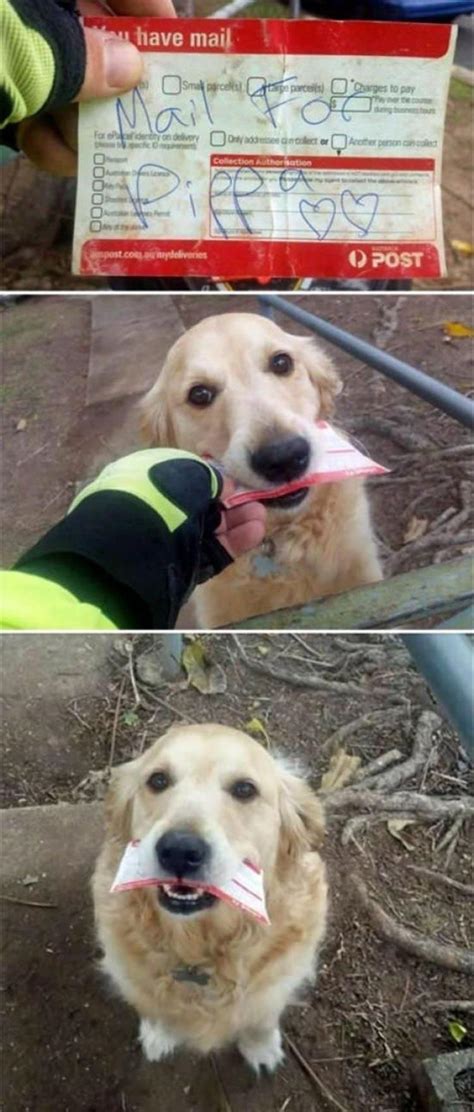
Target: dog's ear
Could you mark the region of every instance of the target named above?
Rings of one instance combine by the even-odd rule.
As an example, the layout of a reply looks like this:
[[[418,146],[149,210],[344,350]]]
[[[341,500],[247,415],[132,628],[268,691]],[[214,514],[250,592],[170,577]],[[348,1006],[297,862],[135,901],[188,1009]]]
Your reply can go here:
[[[140,429],[143,439],[151,447],[176,447],[175,438],[172,419],[166,395],[166,383],[168,379],[168,369],[169,359],[164,365],[155,384],[138,404]]]
[[[320,396],[320,418],[326,419],[333,414],[335,406],[335,398],[341,393],[343,386],[342,381],[335,369],[333,362],[327,353],[316,345],[311,338],[304,338],[303,359],[307,370],[312,382],[316,387]]]
[[[131,761],[113,770],[105,800],[105,825],[107,836],[125,845],[131,838],[131,821],[132,799],[133,794],[131,786],[131,779],[128,771],[131,766]]]
[[[319,848],[323,842],[325,829],[324,814],[321,804],[314,792],[305,780],[282,765],[280,775],[280,849],[283,854],[295,858],[304,853]]]

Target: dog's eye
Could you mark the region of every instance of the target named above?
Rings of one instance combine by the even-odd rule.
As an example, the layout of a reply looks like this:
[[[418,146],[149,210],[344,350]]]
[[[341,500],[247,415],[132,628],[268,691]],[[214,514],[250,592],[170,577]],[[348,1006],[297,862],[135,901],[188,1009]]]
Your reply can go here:
[[[258,790],[256,786],[252,781],[246,780],[238,780],[233,783],[230,788],[230,794],[236,799],[240,801],[247,801],[254,798],[258,795]]]
[[[193,405],[199,407],[203,407],[210,406],[216,396],[217,391],[212,387],[200,384],[194,386],[189,390],[187,398],[188,402]]]
[[[165,771],[159,771],[151,774],[147,781],[147,786],[154,792],[161,792],[167,789],[171,783],[171,778]]]
[[[294,368],[294,363],[292,358],[288,353],[282,352],[277,352],[270,357],[269,364],[269,369],[274,373],[282,376],[290,374]]]

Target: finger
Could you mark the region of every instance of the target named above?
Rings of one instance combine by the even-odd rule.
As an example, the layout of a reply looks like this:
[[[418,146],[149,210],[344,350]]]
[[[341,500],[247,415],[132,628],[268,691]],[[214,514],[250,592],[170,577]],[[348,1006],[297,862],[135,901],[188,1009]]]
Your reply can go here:
[[[114,35],[87,27],[85,32],[87,58],[85,80],[76,100],[82,101],[110,96],[129,90],[139,83],[143,72],[143,58],[138,49],[133,44]]]
[[[35,166],[52,174],[65,177],[75,177],[77,172],[77,156],[64,141],[55,126],[51,118],[32,117],[21,123],[18,130],[18,140],[20,148]]]
[[[265,524],[263,520],[255,518],[247,521],[227,531],[226,535],[219,537],[219,542],[229,553],[234,558],[246,552],[259,546],[264,539],[265,531]]]
[[[216,531],[218,535],[221,529],[225,532],[249,521],[254,520],[266,522],[266,509],[262,503],[257,502],[253,502],[230,508],[224,512],[222,523]]]

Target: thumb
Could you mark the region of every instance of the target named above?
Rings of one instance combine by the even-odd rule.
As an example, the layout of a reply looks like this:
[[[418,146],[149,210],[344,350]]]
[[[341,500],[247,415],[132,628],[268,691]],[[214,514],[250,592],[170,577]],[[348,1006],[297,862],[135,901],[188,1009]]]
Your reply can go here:
[[[143,59],[138,49],[130,42],[110,33],[87,27],[84,31],[86,46],[86,70],[84,82],[76,99],[81,101],[110,96],[130,89],[137,85],[143,73]]]

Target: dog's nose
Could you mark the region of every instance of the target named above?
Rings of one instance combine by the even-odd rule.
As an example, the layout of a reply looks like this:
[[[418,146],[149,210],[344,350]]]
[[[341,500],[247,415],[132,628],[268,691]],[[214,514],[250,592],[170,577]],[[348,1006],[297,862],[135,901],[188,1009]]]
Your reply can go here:
[[[195,874],[208,859],[210,850],[209,844],[200,837],[186,831],[172,830],[164,834],[156,844],[156,851],[159,863],[168,873],[179,879]]]
[[[308,466],[310,458],[310,447],[307,440],[300,436],[274,441],[260,447],[252,453],[250,461],[254,471],[273,482],[286,482],[297,478],[303,474]]]

